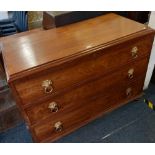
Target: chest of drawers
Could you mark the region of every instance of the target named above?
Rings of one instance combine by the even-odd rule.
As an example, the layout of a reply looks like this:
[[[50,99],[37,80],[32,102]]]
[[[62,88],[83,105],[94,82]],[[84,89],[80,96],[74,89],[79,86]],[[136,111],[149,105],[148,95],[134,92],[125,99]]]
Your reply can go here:
[[[45,31],[39,31],[35,33],[28,32],[8,37],[2,41],[2,51],[8,82],[22,113],[31,132],[35,142],[51,142],[69,133],[108,112],[126,103],[135,99],[141,95],[149,58],[154,36],[154,30],[144,25],[114,14],[109,14],[66,26]]]

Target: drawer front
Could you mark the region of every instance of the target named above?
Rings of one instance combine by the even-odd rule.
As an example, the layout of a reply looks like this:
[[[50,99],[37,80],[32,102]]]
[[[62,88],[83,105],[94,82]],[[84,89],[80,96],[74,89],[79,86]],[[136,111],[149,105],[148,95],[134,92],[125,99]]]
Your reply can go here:
[[[72,62],[66,63],[67,64],[62,64],[55,68],[47,71],[30,76],[20,80],[20,81],[15,82],[15,87],[21,99],[23,105],[30,104],[36,102],[36,103],[40,100],[44,101],[45,98],[49,98],[65,90],[66,89],[68,89],[75,84],[78,83],[84,82],[86,79],[90,79],[96,76],[100,76],[118,68],[130,62],[131,61],[136,61],[142,58],[141,57],[141,56],[148,55],[150,51],[151,43],[150,38],[148,37],[144,37],[137,40],[128,42],[99,51],[96,52],[87,56],[80,58]]]
[[[60,117],[53,117],[46,119],[48,120],[43,121],[39,124],[37,124],[32,127],[31,127],[35,136],[37,141],[40,142],[44,142],[53,141],[67,134],[84,125],[94,119],[109,111],[110,110],[114,109],[127,102],[137,96],[141,94],[143,86],[143,79],[140,79],[133,84],[135,85],[130,85],[122,87],[122,85],[119,85],[115,88],[111,90],[111,94],[98,97],[93,99],[89,101],[83,106],[82,107],[70,112],[65,114]],[[126,95],[126,91],[130,88],[132,89],[132,93],[130,95]]]
[[[104,77],[102,77],[78,87],[70,91],[66,92],[62,95],[60,95],[53,97],[49,101],[40,103],[30,107],[26,109],[25,110],[28,116],[31,123],[34,124],[34,123],[46,118],[50,116],[59,116],[63,114],[63,112],[67,112],[68,113],[75,109],[79,106],[83,106],[85,101],[95,97],[100,94],[105,94],[103,95],[111,94],[111,89],[113,89],[119,85],[124,86],[125,86],[133,82],[138,79],[143,77],[144,80],[148,59],[146,58],[139,61],[137,63],[133,63],[127,66],[126,66],[121,70],[117,70],[113,73]]]

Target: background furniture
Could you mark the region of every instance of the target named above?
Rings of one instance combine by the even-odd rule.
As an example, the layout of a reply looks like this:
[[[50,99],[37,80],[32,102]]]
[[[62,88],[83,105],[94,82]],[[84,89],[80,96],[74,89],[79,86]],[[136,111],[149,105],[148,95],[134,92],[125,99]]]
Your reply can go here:
[[[4,36],[12,35],[18,32],[28,31],[26,30],[28,30],[27,15],[27,11],[10,11],[12,12],[8,12],[8,17],[9,18],[0,20],[0,35],[1,37]]]
[[[0,37],[5,36],[12,35],[17,33],[17,28],[16,27],[13,19],[2,19],[4,20],[0,20]]]
[[[44,11],[43,14],[43,27],[44,29],[48,29],[56,27],[58,27],[69,24],[81,21],[87,19],[95,17],[106,14],[112,12],[112,11]],[[144,23],[148,21],[148,17],[149,11],[113,11],[113,12],[117,14],[128,18],[139,22]]]

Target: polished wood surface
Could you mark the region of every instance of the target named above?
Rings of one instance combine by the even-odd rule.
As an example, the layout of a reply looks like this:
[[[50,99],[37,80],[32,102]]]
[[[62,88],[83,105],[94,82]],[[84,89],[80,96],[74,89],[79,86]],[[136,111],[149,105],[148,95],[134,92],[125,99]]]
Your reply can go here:
[[[37,124],[32,127],[36,135],[36,141],[41,142],[52,140],[52,141],[57,139],[61,136],[63,136],[72,131],[95,119],[97,117],[112,109],[114,109],[119,106],[123,103],[130,100],[134,98],[135,96],[140,94],[142,90],[143,79],[141,79],[136,82],[136,85],[132,85],[124,86],[118,84],[116,88],[114,89],[110,89],[111,92],[110,92],[108,96],[104,95],[99,97],[94,98],[91,100],[87,101],[84,105],[85,106],[77,107],[76,109],[58,117],[53,117],[46,119],[48,120],[43,121],[39,124]],[[61,121],[63,125],[62,131],[55,131],[54,124],[59,121]],[[133,88],[132,89],[132,94],[129,96],[126,95],[126,89],[129,87]],[[112,96],[110,95],[113,94]]]
[[[143,86],[150,54],[154,37],[155,31],[143,25],[125,18],[112,14],[103,16],[55,29],[44,31],[40,31],[32,33],[22,34],[6,39],[3,43],[3,54],[4,62],[9,84],[16,99],[18,105],[27,123],[35,142],[51,142],[69,133],[111,110],[131,101],[140,95],[143,90]]]
[[[36,122],[38,121],[36,120],[42,120],[50,116],[59,117],[60,114],[61,116],[66,115],[63,113],[70,113],[70,112],[75,110],[80,106],[78,105],[84,106],[82,105],[87,104],[88,99],[94,98],[94,96],[103,94],[106,96],[111,93],[111,89],[118,87],[119,84],[123,87],[124,87],[129,85],[136,80],[138,80],[141,74],[140,79],[145,78],[145,73],[148,61],[148,58],[144,58],[136,63],[129,64],[125,66],[126,67],[120,70],[117,70],[107,76],[102,76],[99,78],[94,79],[93,81],[89,81],[81,86],[77,87],[74,89],[65,92],[65,93],[58,95],[54,97],[52,95],[48,101],[41,103],[36,104],[38,105],[31,106],[28,108],[26,108],[26,112],[32,124]],[[51,111],[48,107],[50,103],[55,102],[57,103],[59,108],[58,112],[51,112]],[[133,78],[128,77],[128,72],[130,69],[134,69]]]
[[[102,46],[104,49],[104,44],[109,44],[113,41],[120,38],[146,30],[146,27],[142,24],[138,23],[117,15],[113,14],[109,14],[107,15],[98,17],[77,23],[66,26],[59,28],[51,29],[53,30],[42,31],[35,33],[25,35],[21,37],[17,37],[18,35],[14,38],[7,39],[7,42],[3,41],[3,57],[5,61],[5,65],[9,81],[11,78],[15,78],[21,72],[29,74],[31,68],[32,70],[41,69],[40,65],[46,65],[50,63],[52,65],[55,61],[59,61],[69,58],[74,57],[78,55],[85,54],[88,52],[92,52],[94,47]],[[147,31],[151,31],[149,28]]]
[[[118,68],[122,66],[128,62],[136,60],[140,60],[144,56],[149,54],[150,50],[148,47],[151,47],[151,43],[152,39],[149,35],[146,35],[144,39],[144,37],[137,38],[131,41],[110,47],[109,48],[100,50],[92,54],[88,57],[88,56],[83,57],[74,61],[69,62],[68,64],[64,64],[53,69],[44,70],[44,72],[35,74],[32,76],[27,76],[19,81],[15,82],[15,86],[17,91],[20,95],[23,105],[26,105],[34,102],[38,102],[38,100],[42,100],[44,98],[53,96],[73,85],[77,83],[81,83],[86,79],[94,78],[96,76],[100,76]],[[44,80],[47,80],[45,79],[52,80],[53,84],[52,85],[53,89],[54,89],[52,93],[48,94],[45,94],[43,89],[41,85]],[[138,49],[137,58],[133,58],[132,55],[131,51],[134,46],[135,48],[135,45]],[[117,59],[113,59],[113,58],[118,56],[119,58]],[[40,96],[40,98],[37,97]],[[71,75],[69,74],[72,73]]]

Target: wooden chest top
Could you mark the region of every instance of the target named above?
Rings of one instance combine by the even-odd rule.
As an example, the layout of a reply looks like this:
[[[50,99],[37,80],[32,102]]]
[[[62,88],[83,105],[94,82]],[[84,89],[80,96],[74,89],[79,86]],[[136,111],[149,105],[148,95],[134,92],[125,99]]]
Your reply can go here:
[[[147,28],[142,24],[133,21],[114,14],[110,14],[102,16],[94,18],[96,19],[91,19],[77,23],[66,26],[45,31],[42,30],[34,32],[28,32],[15,35],[11,37],[7,37],[3,39],[1,39],[3,56],[5,63],[5,67],[7,75],[8,81],[14,80],[22,76],[31,74],[31,72],[40,71],[43,69],[51,67],[61,63],[81,56],[92,52],[100,48],[105,48],[112,45],[116,44],[122,41],[127,40],[133,36],[136,35],[136,36],[143,31],[145,33],[153,30]]]

